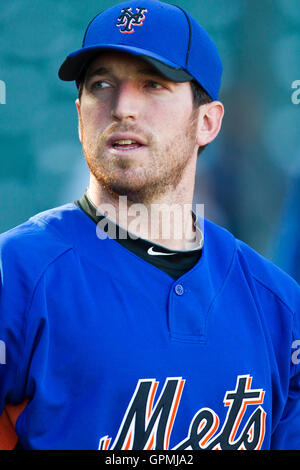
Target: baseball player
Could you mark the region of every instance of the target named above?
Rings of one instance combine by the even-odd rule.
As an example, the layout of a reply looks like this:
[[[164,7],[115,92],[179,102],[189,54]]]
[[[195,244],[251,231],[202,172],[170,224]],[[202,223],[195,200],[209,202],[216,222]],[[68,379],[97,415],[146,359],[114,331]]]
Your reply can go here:
[[[69,54],[59,69],[61,80],[75,81],[78,88],[77,108],[79,137],[90,172],[90,182],[85,194],[78,200],[36,215],[21,225],[1,235],[0,336],[6,355],[0,366],[0,411],[4,420],[13,422],[19,446],[28,449],[171,450],[241,450],[300,449],[300,359],[298,354],[300,335],[300,289],[295,281],[226,230],[199,216],[191,207],[198,154],[217,136],[221,127],[224,109],[219,97],[222,69],[221,61],[213,41],[200,25],[183,8],[154,0],[129,0],[98,14],[87,27],[81,48]]]

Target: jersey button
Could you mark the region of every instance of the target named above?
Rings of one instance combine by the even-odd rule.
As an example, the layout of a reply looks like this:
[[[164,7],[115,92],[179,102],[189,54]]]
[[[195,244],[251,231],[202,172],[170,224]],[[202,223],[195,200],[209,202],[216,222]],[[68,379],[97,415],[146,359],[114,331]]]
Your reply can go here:
[[[181,284],[177,284],[175,287],[175,293],[180,296],[184,294],[184,289],[182,285]]]

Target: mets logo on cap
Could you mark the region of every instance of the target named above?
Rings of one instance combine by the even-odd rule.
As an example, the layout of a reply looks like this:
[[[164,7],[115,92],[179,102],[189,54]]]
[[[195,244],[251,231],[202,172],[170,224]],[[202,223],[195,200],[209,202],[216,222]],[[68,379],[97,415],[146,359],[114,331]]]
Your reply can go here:
[[[116,26],[121,28],[120,31],[122,33],[133,33],[134,31],[133,26],[142,26],[145,19],[145,14],[148,10],[140,7],[136,8],[136,13],[132,12],[132,8],[128,7],[129,8],[123,8],[119,17],[118,18]]]

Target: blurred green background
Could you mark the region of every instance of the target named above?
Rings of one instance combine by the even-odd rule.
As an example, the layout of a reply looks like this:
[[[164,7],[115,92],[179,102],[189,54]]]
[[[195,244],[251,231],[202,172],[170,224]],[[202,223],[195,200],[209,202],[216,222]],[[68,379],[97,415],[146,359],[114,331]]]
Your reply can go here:
[[[300,78],[300,0],[174,0],[178,5],[187,9],[205,27],[217,44],[224,66],[223,84],[220,98],[225,106],[225,116],[221,133],[199,158],[194,202],[205,204],[205,216],[228,229],[259,252],[299,279],[300,183],[300,106],[292,102],[292,83]],[[0,232],[6,231],[38,212],[80,198],[88,183],[88,174],[77,135],[77,118],[74,102],[77,96],[75,84],[59,81],[57,74],[58,68],[68,53],[80,47],[87,23],[101,10],[119,2],[107,0],[72,1],[62,0],[16,0],[9,2],[0,0],[0,79],[5,85],[5,103],[0,104]]]

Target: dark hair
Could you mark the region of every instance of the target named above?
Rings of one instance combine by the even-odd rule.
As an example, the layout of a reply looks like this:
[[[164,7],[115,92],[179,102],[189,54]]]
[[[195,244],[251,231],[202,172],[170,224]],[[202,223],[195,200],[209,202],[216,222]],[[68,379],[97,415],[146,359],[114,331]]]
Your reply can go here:
[[[81,99],[82,91],[83,91],[84,79],[81,79],[78,84],[78,97],[79,101]]]
[[[191,83],[192,92],[193,96],[193,102],[195,107],[198,107],[202,105],[213,101],[212,99],[199,83],[194,80],[193,80],[189,83]]]

